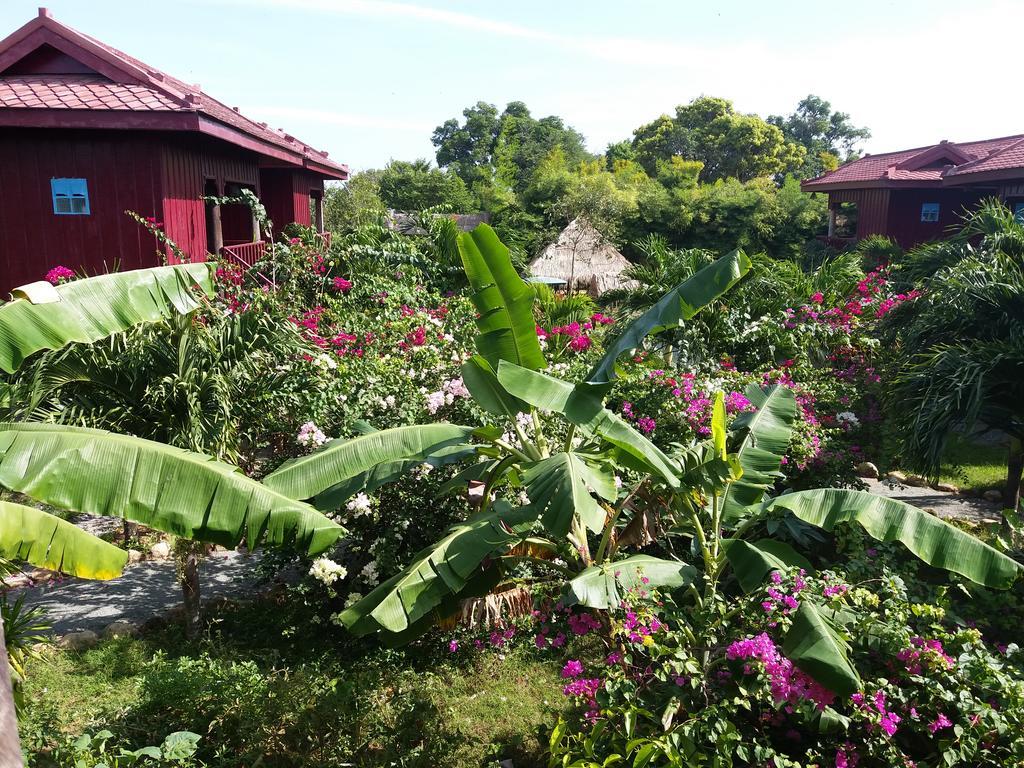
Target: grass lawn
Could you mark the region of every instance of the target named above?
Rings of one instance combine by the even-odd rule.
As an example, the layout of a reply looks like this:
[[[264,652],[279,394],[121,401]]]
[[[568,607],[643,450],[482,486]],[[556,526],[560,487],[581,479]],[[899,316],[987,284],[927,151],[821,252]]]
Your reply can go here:
[[[963,490],[982,491],[992,488],[1002,488],[1006,478],[1006,447],[984,443],[977,443],[959,436],[954,436],[948,444],[940,476],[940,481],[954,484]]]
[[[562,661],[520,646],[500,655],[493,651],[449,653],[439,638],[399,652],[357,643],[333,626],[316,625],[315,618],[289,605],[265,602],[225,608],[202,640],[187,644],[174,625],[139,638],[113,638],[84,653],[53,651],[31,665],[27,687],[29,703],[21,722],[22,738],[37,767],[51,765],[46,753],[66,737],[107,728],[122,744],[133,748],[160,743],[169,732],[188,729],[202,735],[199,755],[209,766],[488,766],[510,757],[518,768],[543,765],[543,727],[551,727],[564,704],[559,675]]]

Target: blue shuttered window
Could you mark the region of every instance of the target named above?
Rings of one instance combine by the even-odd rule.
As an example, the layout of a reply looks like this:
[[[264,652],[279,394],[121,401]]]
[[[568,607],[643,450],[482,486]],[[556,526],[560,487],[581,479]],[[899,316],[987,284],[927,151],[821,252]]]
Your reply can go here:
[[[90,215],[90,210],[87,183],[85,179],[77,178],[51,178],[51,188],[54,214],[61,215]]]

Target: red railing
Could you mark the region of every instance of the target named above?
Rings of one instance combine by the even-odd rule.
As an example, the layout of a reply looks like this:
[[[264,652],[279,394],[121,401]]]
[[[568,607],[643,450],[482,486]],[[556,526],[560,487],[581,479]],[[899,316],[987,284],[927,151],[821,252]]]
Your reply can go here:
[[[247,271],[252,270],[253,266],[266,258],[267,244],[264,240],[223,246],[220,253],[223,258],[240,266]],[[276,287],[274,279],[254,270],[255,276],[264,283],[272,287]],[[331,231],[319,233],[323,240],[325,249],[329,249],[331,244]]]
[[[258,241],[226,246],[222,246],[221,254],[236,263],[247,269],[251,268],[255,263],[262,260],[265,256],[267,245],[265,241]]]

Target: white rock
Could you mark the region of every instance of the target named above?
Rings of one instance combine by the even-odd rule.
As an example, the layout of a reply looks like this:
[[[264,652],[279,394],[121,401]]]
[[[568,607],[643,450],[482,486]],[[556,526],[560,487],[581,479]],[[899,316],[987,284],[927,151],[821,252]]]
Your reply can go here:
[[[875,479],[879,477],[879,470],[875,464],[865,461],[856,465],[855,470],[856,474],[860,477],[870,478]]]
[[[995,503],[1000,503],[1003,499],[1003,495],[1001,491],[997,489],[987,489],[982,495],[984,500]]]
[[[65,634],[58,642],[58,646],[65,649],[75,651],[82,651],[94,647],[99,641],[99,636],[93,631],[87,630]]]
[[[928,487],[929,484],[926,478],[922,476],[913,474],[907,476],[904,482],[908,486],[921,488]]]
[[[140,562],[143,558],[143,554],[141,551],[134,549],[127,549],[128,557],[128,562],[132,564]]]
[[[160,559],[165,559],[170,556],[170,547],[168,543],[164,541],[162,541],[153,545],[150,550],[150,553],[153,558]]]
[[[951,493],[959,493],[959,488],[955,485],[948,483],[940,483],[935,483],[934,489],[940,491]]]

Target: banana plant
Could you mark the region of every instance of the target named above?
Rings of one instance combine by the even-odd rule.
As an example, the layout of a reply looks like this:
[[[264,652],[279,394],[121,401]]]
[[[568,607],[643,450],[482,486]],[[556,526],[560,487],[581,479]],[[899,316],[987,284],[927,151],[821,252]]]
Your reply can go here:
[[[333,441],[312,455],[293,460],[265,478],[267,487],[325,509],[336,509],[350,496],[391,482],[420,463],[467,463],[442,492],[463,489],[480,508],[415,557],[409,566],[340,614],[341,621],[356,635],[378,635],[387,643],[403,643],[459,608],[460,600],[493,590],[515,566],[530,560],[540,578],[560,585],[563,602],[595,609],[617,608],[626,592],[643,582],[665,590],[678,590],[678,598],[713,625],[726,620],[725,591],[758,589],[772,571],[810,564],[786,543],[755,536],[768,516],[783,508],[805,522],[827,530],[842,522],[860,523],[872,537],[900,541],[927,562],[988,586],[1005,587],[1020,573],[1017,563],[972,537],[902,502],[845,490],[806,491],[770,498],[799,410],[787,387],[749,388],[746,394],[756,408],[727,427],[722,392],[714,399],[711,438],[666,453],[605,406],[604,398],[618,374],[617,360],[640,347],[651,333],[683,323],[742,279],[751,262],[736,250],[694,274],[621,332],[583,381],[574,383],[550,376],[537,338],[530,289],[513,270],[508,252],[488,226],[460,235],[459,247],[478,313],[477,354],[463,366],[463,378],[475,401],[491,418],[482,425],[431,424],[368,432],[354,439]],[[854,690],[859,682],[834,618],[806,600],[796,614],[784,647],[796,665],[837,693]],[[635,551],[652,544],[660,544],[661,558]]]

